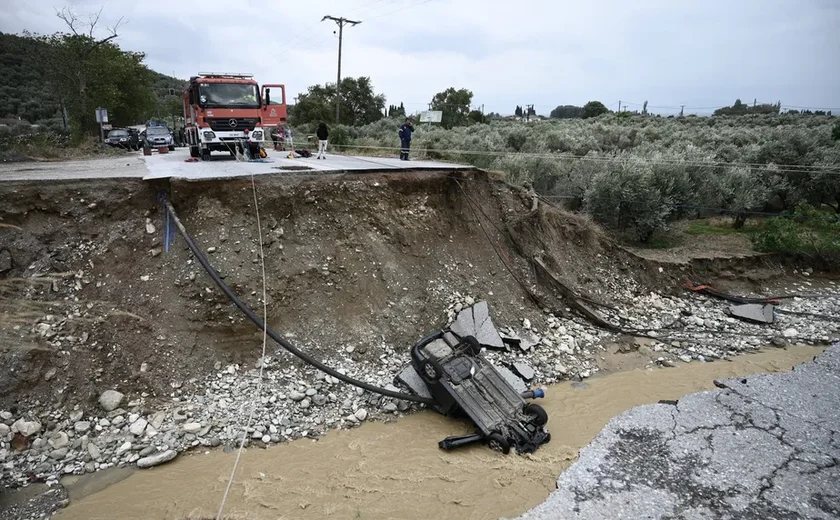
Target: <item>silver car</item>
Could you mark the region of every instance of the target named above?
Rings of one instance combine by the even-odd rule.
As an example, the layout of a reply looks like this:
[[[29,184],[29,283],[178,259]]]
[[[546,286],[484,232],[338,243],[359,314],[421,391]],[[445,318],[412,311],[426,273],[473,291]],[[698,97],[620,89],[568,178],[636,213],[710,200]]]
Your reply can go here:
[[[154,126],[152,127],[147,127],[145,131],[141,134],[144,142],[148,143],[149,146],[153,148],[167,147],[171,151],[175,151],[175,143],[172,135],[167,127],[159,126]]]

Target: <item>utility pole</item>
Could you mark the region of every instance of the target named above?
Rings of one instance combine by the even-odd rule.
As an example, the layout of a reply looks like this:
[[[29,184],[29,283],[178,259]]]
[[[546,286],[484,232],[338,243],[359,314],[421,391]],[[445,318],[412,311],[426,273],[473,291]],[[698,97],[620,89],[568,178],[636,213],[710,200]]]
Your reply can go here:
[[[322,21],[330,19],[338,24],[339,30],[338,64],[336,88],[336,115],[335,124],[339,124],[340,106],[340,91],[341,69],[343,30],[344,25],[349,24],[353,26],[358,25],[362,21],[357,21],[349,20],[343,17],[335,17],[328,15],[322,18]]]
[[[684,109],[685,105],[681,105],[681,108],[680,117],[683,117],[684,115]]]
[[[526,104],[525,107],[526,117],[526,121],[530,122],[530,116],[534,106],[533,104]]]
[[[619,100],[618,105],[618,111],[616,112],[620,113],[621,111],[621,100]]]

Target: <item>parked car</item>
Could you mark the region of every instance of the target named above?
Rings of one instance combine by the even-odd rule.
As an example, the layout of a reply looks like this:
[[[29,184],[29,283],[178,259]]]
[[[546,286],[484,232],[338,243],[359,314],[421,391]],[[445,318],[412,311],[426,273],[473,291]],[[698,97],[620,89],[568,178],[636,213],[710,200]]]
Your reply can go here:
[[[139,134],[133,129],[111,129],[105,141],[105,143],[111,146],[132,150],[139,150],[140,146],[140,141]]]
[[[159,126],[152,126],[146,128],[141,134],[142,140],[147,143],[150,147],[154,148],[167,147],[171,151],[175,151],[175,143],[171,133],[167,127]]]

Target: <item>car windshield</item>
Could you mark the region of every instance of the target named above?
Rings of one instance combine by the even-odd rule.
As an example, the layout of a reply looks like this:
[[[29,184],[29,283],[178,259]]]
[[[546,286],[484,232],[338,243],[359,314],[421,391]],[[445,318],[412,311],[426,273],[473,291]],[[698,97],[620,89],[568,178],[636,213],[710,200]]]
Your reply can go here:
[[[169,134],[169,130],[167,128],[163,127],[149,127],[146,131],[147,135],[164,135]]]
[[[260,104],[258,93],[257,86],[252,84],[200,83],[200,100],[205,107],[231,107],[258,108]]]
[[[124,137],[128,136],[128,132],[125,130],[111,130],[108,135],[108,137]]]

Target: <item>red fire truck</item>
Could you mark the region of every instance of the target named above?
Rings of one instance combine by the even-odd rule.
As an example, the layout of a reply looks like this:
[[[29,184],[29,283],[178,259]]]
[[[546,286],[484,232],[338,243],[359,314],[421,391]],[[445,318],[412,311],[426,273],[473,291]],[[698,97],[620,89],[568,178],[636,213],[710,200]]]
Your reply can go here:
[[[280,84],[265,84],[260,87],[250,74],[228,73],[200,73],[190,79],[189,86],[184,93],[185,133],[191,156],[209,160],[212,151],[223,151],[234,154],[244,146],[252,148],[261,146],[271,128],[287,123],[287,112],[285,86]]]

